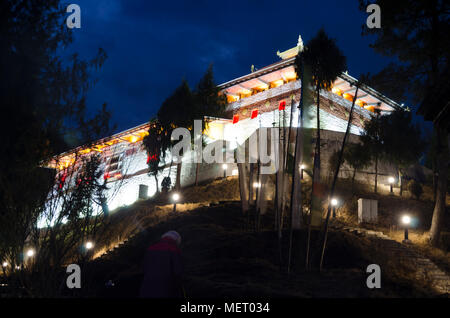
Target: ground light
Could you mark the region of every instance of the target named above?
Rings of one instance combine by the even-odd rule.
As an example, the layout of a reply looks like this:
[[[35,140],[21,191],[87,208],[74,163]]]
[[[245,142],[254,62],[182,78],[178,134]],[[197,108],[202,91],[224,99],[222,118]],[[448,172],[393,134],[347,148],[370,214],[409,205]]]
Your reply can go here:
[[[306,167],[304,164],[301,164],[300,167],[300,178],[302,181],[303,177],[303,172]]]
[[[174,202],[173,211],[174,212],[176,212],[176,204],[179,200],[180,199],[180,195],[178,193],[174,193],[172,196],[172,201]]]
[[[31,249],[27,251],[26,255],[29,257],[33,257],[35,253],[34,250]]]
[[[222,168],[224,171],[224,178],[226,178],[227,166],[228,168],[227,164],[223,164],[222,167]]]
[[[392,177],[390,177],[389,176],[388,181],[390,185],[390,193],[393,193],[393,184],[395,181],[396,180]]]
[[[408,215],[403,215],[401,219],[401,221],[405,227],[404,238],[403,243],[410,243],[410,241],[408,237],[408,228],[411,222],[411,217]]]
[[[338,204],[338,200],[336,198],[332,198],[331,200],[331,204],[333,208],[333,218],[337,217],[336,216],[336,208]]]

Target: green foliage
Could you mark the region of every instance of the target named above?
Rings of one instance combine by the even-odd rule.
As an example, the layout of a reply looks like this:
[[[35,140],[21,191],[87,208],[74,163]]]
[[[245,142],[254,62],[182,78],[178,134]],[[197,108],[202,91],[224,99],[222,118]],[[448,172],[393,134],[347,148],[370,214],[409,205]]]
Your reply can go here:
[[[366,168],[364,167],[368,167],[371,163],[370,153],[366,151],[362,145],[360,144],[347,144],[344,153],[344,161],[346,162],[352,167],[356,170],[360,170]]]
[[[157,117],[161,125],[166,132],[170,132],[177,127],[191,128],[193,125],[193,120],[195,119],[194,104],[194,97],[186,80],[183,80],[181,84],[175,90],[162,104],[157,114]]]
[[[373,160],[377,156],[381,159],[396,165],[398,169],[402,170],[406,168],[417,161],[425,147],[425,144],[421,136],[420,126],[412,124],[412,120],[411,113],[401,110],[396,110],[389,115],[383,116],[375,116],[364,125],[365,130],[361,136],[362,146],[367,155]]]
[[[201,119],[205,116],[216,117],[225,117],[226,115],[225,111],[227,103],[225,94],[219,94],[220,90],[214,82],[213,69],[212,65],[210,65],[204,75],[200,80],[198,84],[194,93],[195,107],[195,113],[196,119]]]
[[[405,97],[409,94],[413,96],[416,102],[422,102],[426,93],[445,80],[449,65],[448,61],[450,49],[450,40],[448,36],[449,24],[449,6],[448,1],[440,0],[433,1],[425,0],[401,0],[397,1],[383,0],[377,0],[376,2],[382,9],[382,27],[370,29],[363,25],[363,34],[372,36],[375,40],[371,46],[377,52],[386,56],[396,58],[397,61],[390,64],[374,77],[380,86],[375,85],[375,88],[381,88],[383,92],[397,98]],[[419,112],[426,115],[429,111],[435,114],[442,106],[435,104],[422,105]],[[361,11],[365,12],[367,5],[374,1],[359,0]],[[446,81],[447,92],[449,90],[448,81]]]
[[[206,72],[197,85],[195,91],[191,90],[186,80],[183,80],[181,84],[162,104],[157,114],[156,118],[151,120],[151,124],[149,130],[149,135],[144,138],[144,145],[150,157],[157,155],[158,160],[149,160],[149,173],[156,176],[161,167],[161,163],[164,163],[164,154],[172,145],[171,136],[173,129],[180,127],[184,127],[189,129],[193,135],[194,120],[203,120],[203,116],[220,117],[225,117],[226,101],[225,95],[219,95],[219,89],[214,81],[212,65],[210,65]]]
[[[417,162],[422,153],[425,148],[425,143],[421,136],[421,131],[419,126],[412,123],[412,116],[411,112],[396,110],[388,116],[384,116],[380,118],[381,135],[381,139],[383,143],[383,150],[385,159],[394,164],[401,169],[403,169],[416,162]]]
[[[408,189],[412,195],[413,194],[416,198],[418,200],[419,200],[421,195],[422,195],[423,191],[422,185],[418,182],[414,180],[411,180],[408,184]]]
[[[335,40],[329,38],[323,29],[320,29],[314,38],[309,41],[303,51],[300,55],[299,59],[303,58],[305,64],[309,66],[311,71],[312,81],[313,84],[316,89],[330,89],[332,84],[336,79],[346,68],[346,58],[336,44]]]
[[[97,82],[92,76],[103,64],[107,55],[101,48],[92,60],[81,60],[76,53],[66,59],[60,56],[60,52],[71,44],[73,32],[64,25],[65,5],[56,0],[5,0],[0,3],[0,67],[0,93],[4,112],[0,119],[0,134],[9,138],[3,138],[0,159],[0,165],[5,168],[0,175],[0,258],[6,257],[13,264],[18,264],[27,239],[38,232],[35,228],[38,217],[48,217],[44,213],[49,191],[55,186],[54,173],[48,173],[42,167],[51,157],[64,151],[99,138],[111,132],[109,125],[110,114],[104,105],[98,114],[88,119],[86,108],[87,91]],[[41,249],[44,253],[53,253],[53,258],[41,263],[40,274],[45,272],[49,278],[54,272],[51,266],[64,258],[60,253],[69,248],[65,241],[58,241],[59,245],[45,246],[42,241],[36,241],[35,249]],[[77,220],[76,216],[86,212],[84,203],[88,194],[91,200],[97,200],[98,190],[88,191],[83,184],[82,189],[74,192],[70,213],[66,215],[67,219]],[[80,239],[82,234],[79,229],[72,237]],[[66,196],[64,202],[69,202]]]

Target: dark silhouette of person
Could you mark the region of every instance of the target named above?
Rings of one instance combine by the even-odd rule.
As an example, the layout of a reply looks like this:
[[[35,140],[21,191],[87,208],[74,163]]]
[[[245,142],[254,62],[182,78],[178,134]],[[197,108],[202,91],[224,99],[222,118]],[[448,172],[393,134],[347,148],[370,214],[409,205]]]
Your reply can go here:
[[[161,240],[149,247],[145,253],[144,268],[144,278],[141,286],[140,297],[145,298],[179,298],[183,297],[182,276],[183,269],[181,257],[181,251],[179,248],[181,241],[181,236],[175,231],[170,231],[162,235]]]

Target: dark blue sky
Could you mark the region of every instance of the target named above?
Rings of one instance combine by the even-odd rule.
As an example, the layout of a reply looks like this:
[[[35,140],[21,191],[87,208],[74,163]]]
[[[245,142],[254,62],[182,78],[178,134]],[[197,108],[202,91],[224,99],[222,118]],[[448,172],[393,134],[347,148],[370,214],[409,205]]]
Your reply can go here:
[[[96,74],[100,81],[88,94],[88,108],[93,112],[106,102],[113,113],[113,120],[119,131],[141,124],[154,115],[163,101],[185,77],[193,88],[210,63],[214,64],[215,77],[218,84],[249,73],[252,64],[259,68],[277,61],[276,50],[283,51],[296,45],[300,33],[305,43],[322,27],[337,43],[347,57],[348,72],[357,78],[362,73],[379,71],[389,61],[369,48],[370,39],[361,35],[361,25],[365,22],[367,15],[359,10],[357,0],[333,1],[275,1],[253,0],[229,1],[201,0],[189,1],[77,0],[81,10],[81,29],[74,29],[75,38],[71,48],[85,58],[91,58],[100,46],[106,50],[108,58],[101,71]]]

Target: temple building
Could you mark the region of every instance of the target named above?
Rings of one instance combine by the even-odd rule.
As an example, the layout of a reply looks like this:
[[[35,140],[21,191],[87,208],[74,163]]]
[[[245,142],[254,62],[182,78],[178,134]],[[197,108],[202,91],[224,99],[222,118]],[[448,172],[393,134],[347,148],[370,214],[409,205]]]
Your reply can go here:
[[[235,147],[244,142],[261,127],[277,127],[285,115],[289,116],[293,107],[293,118],[297,118],[301,84],[295,69],[295,59],[303,44],[300,37],[297,46],[283,52],[276,52],[280,60],[270,65],[256,70],[252,65],[252,72],[219,85],[222,94],[226,95],[228,103],[227,110],[232,114],[231,118],[210,118],[206,138],[207,142],[218,140],[226,140]],[[63,178],[66,170],[69,166],[81,164],[79,158],[94,153],[100,153],[102,162],[103,177],[108,187],[107,203],[110,210],[132,203],[140,198],[151,197],[156,191],[156,179],[161,183],[163,177],[170,176],[174,185],[176,174],[176,164],[167,164],[156,178],[149,176],[147,162],[149,158],[143,146],[143,139],[148,133],[150,122],[141,125],[99,140],[89,147],[79,147],[55,157],[50,166],[57,169],[57,178]],[[352,84],[356,82],[355,78],[344,71],[332,85],[331,91],[321,90],[320,95],[320,122],[323,139],[339,145],[346,129],[348,118],[356,88]],[[364,122],[376,115],[376,110],[382,116],[398,109],[403,109],[403,106],[383,95],[370,87],[362,85],[359,89],[350,129],[351,137],[354,138],[363,131]],[[193,185],[195,179],[196,165],[191,162],[191,154],[186,154],[183,158],[181,177],[181,186]],[[224,172],[221,164],[202,164],[197,178],[200,182],[223,176]],[[316,128],[316,107],[305,107],[304,128]],[[236,175],[237,171],[235,163],[226,167],[225,175]],[[293,120],[293,127],[297,126],[297,120]]]

